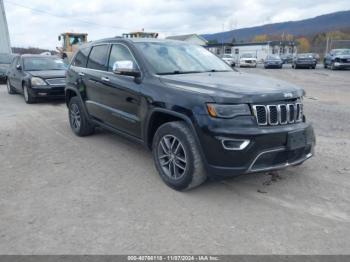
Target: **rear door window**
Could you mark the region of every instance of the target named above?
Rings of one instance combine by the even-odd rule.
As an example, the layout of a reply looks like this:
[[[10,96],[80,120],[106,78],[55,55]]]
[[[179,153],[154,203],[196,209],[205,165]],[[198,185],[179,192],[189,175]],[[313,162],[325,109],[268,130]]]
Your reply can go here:
[[[107,71],[107,65],[108,57],[109,45],[99,45],[93,47],[90,53],[87,65],[88,68],[98,70]]]

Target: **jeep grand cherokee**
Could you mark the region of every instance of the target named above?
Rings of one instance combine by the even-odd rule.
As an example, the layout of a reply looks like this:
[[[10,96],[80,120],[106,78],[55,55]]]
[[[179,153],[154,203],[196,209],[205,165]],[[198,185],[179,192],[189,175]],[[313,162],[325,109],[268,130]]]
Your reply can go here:
[[[303,90],[291,84],[270,78],[235,71],[223,61],[202,47],[176,41],[152,39],[134,39],[112,38],[89,43],[81,47],[73,59],[67,73],[66,88],[66,101],[69,111],[69,122],[74,133],[80,137],[92,134],[96,126],[106,128],[143,144],[152,151],[156,168],[166,184],[177,190],[185,190],[199,185],[209,176],[217,175],[227,176],[280,169],[300,164],[312,156],[315,140],[312,126],[306,121],[302,104]]]

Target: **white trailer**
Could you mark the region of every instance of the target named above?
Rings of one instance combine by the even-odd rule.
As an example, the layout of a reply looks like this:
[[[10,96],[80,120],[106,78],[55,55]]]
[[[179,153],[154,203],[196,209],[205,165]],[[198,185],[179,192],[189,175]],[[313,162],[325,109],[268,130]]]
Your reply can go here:
[[[9,33],[7,22],[6,18],[4,5],[3,0],[0,0],[0,53],[12,53],[11,49]]]

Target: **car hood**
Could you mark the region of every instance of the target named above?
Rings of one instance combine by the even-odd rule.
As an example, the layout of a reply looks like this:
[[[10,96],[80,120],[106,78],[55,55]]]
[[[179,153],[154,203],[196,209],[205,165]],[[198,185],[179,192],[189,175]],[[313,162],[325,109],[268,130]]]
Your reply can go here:
[[[257,60],[257,58],[252,58],[254,57],[250,58],[240,58],[241,61],[250,60]]]
[[[282,62],[282,60],[276,59],[269,59],[265,60],[265,62]]]
[[[65,76],[65,70],[49,70],[45,71],[28,71],[26,72],[35,77],[39,77],[44,79],[55,78],[64,78]]]
[[[271,78],[258,75],[239,72],[219,72],[215,73],[207,73],[191,74],[173,75],[161,76],[160,80],[168,86],[171,87],[180,89],[194,93],[198,93],[210,96],[216,103],[255,103],[276,101],[296,98],[304,95],[304,90],[287,82]]]
[[[335,56],[335,58],[346,59],[350,59],[350,55],[339,55]]]

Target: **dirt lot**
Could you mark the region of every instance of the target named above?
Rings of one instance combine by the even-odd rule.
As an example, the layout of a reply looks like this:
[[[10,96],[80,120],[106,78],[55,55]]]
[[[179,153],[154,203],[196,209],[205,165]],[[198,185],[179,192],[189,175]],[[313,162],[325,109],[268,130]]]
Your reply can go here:
[[[314,123],[317,139],[316,156],[302,166],[280,171],[281,179],[274,181],[266,174],[245,175],[219,182],[208,182],[199,188],[186,193],[179,193],[168,188],[158,177],[150,153],[139,146],[106,131],[99,131],[96,135],[85,138],[78,138],[71,133],[67,120],[67,110],[64,104],[59,102],[46,102],[27,106],[20,95],[9,96],[4,85],[0,89],[0,254],[122,254],[149,253],[162,254],[166,253],[259,254],[350,254],[350,71],[306,70],[266,70],[259,68],[241,70],[277,77],[303,86],[308,91],[305,101],[307,118]]]

